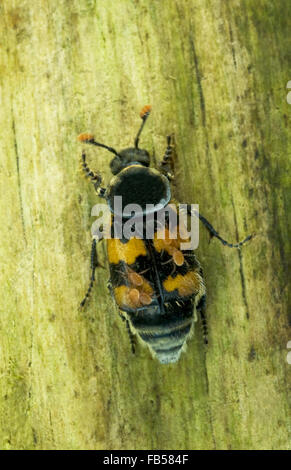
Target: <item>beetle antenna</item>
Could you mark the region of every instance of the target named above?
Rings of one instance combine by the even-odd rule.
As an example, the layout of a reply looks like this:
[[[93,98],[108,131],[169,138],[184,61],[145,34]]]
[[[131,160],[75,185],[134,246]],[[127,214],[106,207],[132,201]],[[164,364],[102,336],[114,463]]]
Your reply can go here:
[[[121,157],[120,156],[117,151],[113,148],[99,142],[95,141],[94,136],[90,134],[81,134],[78,136],[78,140],[82,142],[87,143],[92,145],[101,147],[106,149],[110,152],[114,154],[119,157]]]
[[[138,146],[140,135],[142,131],[146,121],[151,111],[151,106],[149,105],[147,105],[143,107],[140,113],[140,116],[142,120],[142,123],[135,139],[135,148],[138,149]]]

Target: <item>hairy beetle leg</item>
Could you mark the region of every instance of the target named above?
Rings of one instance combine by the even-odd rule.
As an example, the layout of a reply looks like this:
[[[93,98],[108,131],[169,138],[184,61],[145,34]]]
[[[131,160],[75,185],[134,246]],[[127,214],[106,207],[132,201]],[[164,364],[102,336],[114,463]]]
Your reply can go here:
[[[162,160],[159,165],[159,168],[162,173],[170,180],[174,180],[173,169],[173,155],[174,143],[172,143],[172,135],[168,135],[170,136],[167,136],[167,147],[164,155]]]
[[[206,294],[204,294],[199,301],[198,306],[197,304],[196,310],[199,311],[200,316],[201,318],[203,334],[204,344],[207,345],[208,343],[208,330],[206,314]]]
[[[98,258],[96,247],[96,242],[98,241],[94,238],[92,241],[91,251],[90,260],[91,258],[90,267],[91,273],[89,286],[85,295],[81,303],[80,302],[80,307],[83,308],[85,304],[91,293],[92,288],[95,280],[95,271],[97,267],[101,267],[104,268],[104,266],[99,263]],[[98,240],[99,241],[103,240],[102,239],[102,238]]]
[[[100,197],[104,197],[106,189],[102,187],[101,188],[102,178],[98,173],[94,173],[88,166],[86,160],[86,155],[83,151],[82,156],[81,167],[84,172],[86,177],[89,177],[91,181],[94,186],[96,192]]]
[[[128,334],[131,346],[132,353],[135,354],[136,348],[136,346],[135,337],[130,328],[130,326],[129,322],[126,317],[125,318],[119,310],[119,316],[120,316],[122,320],[126,322],[126,327]]]
[[[247,237],[242,241],[239,242],[235,244],[230,243],[222,238],[219,234],[214,228],[207,220],[206,218],[196,211],[191,208],[191,205],[187,205],[187,211],[190,216],[194,215],[199,218],[209,232],[211,237],[215,237],[220,240],[221,243],[225,246],[227,246],[231,248],[238,248],[248,241],[252,239],[254,236],[254,234],[252,234]]]

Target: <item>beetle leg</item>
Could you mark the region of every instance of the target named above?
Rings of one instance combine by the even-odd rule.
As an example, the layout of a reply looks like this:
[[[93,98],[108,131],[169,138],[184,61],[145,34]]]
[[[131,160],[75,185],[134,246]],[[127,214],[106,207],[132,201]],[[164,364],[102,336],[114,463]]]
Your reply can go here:
[[[172,142],[172,136],[171,135],[167,136],[167,147],[164,155],[162,160],[159,165],[159,168],[162,173],[170,180],[174,180],[173,169],[173,154],[174,144],[170,142]]]
[[[128,334],[131,346],[132,353],[135,354],[135,345],[136,347],[135,337],[130,328],[130,325],[128,320],[119,310],[119,316],[120,316],[122,320],[126,322],[126,327]]]
[[[89,177],[94,186],[96,192],[100,197],[104,197],[106,189],[102,187],[101,188],[102,178],[98,173],[94,173],[88,166],[86,160],[86,155],[84,151],[82,153],[82,157],[81,166],[84,172],[86,177]]]
[[[85,295],[81,303],[80,302],[80,307],[84,307],[85,304],[90,295],[95,279],[95,271],[97,267],[100,267],[105,268],[98,261],[98,257],[96,247],[96,240],[95,237],[92,241],[91,252],[90,260],[91,258],[90,267],[91,273],[89,286]],[[99,239],[100,242],[103,239]]]
[[[199,218],[209,232],[211,237],[215,237],[220,240],[223,245],[232,248],[238,248],[248,241],[252,239],[254,236],[254,234],[252,234],[247,237],[242,241],[239,242],[235,244],[230,243],[222,238],[219,234],[214,228],[207,220],[207,219],[191,207],[191,205],[187,205],[187,211],[190,216],[194,215]]]
[[[206,313],[206,294],[204,294],[199,301],[197,307],[196,305],[196,310],[199,311],[201,319],[202,325],[203,334],[204,342],[207,346],[208,342],[208,331]]]

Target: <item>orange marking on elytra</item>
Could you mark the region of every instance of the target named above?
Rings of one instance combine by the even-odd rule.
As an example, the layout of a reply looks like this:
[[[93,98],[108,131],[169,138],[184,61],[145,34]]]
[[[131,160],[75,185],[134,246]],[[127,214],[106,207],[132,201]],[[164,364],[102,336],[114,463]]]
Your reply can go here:
[[[184,275],[178,274],[174,279],[171,275],[162,283],[167,292],[171,292],[177,289],[179,293],[179,295],[184,296],[188,296],[194,294],[198,294],[199,290],[203,288],[203,280],[200,275],[197,271],[191,271]]]
[[[134,238],[129,239],[127,243],[122,243],[118,238],[107,239],[107,245],[108,257],[109,263],[117,264],[122,261],[129,265],[133,264],[138,256],[146,256],[147,252],[145,244],[142,239]]]

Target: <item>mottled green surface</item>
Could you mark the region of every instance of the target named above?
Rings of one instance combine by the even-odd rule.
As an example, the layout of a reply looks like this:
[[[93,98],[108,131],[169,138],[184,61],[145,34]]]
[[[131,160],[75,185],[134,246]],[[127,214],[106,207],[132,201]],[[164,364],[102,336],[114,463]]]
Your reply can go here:
[[[290,179],[291,107],[286,100],[286,84],[291,78],[291,1],[150,0],[57,0],[3,0],[0,5],[0,62],[1,104],[0,113],[1,241],[0,382],[0,449],[237,449],[290,448],[290,397],[291,365],[287,365],[287,341],[291,339],[289,303],[289,328],[287,294],[290,277]],[[125,329],[106,291],[107,272],[98,272],[95,290],[85,314],[76,309],[88,283],[90,241],[91,207],[97,200],[91,187],[78,173],[78,161],[82,146],[75,141],[81,131],[93,132],[102,141],[119,148],[130,145],[139,124],[138,112],[145,103],[154,107],[141,142],[160,159],[165,149],[165,135],[175,131],[178,155],[177,192],[181,201],[199,203],[201,212],[231,241],[256,231],[257,237],[239,252],[224,247],[215,239],[209,245],[207,232],[202,228],[198,255],[204,268],[208,293],[209,348],[205,351],[199,326],[179,364],[161,367],[141,346],[133,358]],[[88,158],[93,168],[101,170],[107,182],[110,176],[108,168],[109,156],[104,150],[89,149]]]

